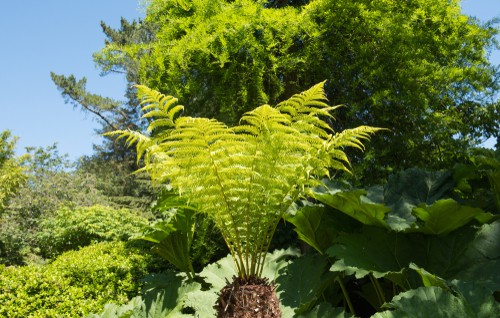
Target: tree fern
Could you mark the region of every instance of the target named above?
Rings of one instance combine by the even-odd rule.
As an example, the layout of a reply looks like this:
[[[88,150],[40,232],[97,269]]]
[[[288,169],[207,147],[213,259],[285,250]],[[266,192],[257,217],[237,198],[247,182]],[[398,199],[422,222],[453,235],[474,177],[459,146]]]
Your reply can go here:
[[[364,148],[362,142],[379,129],[364,126],[334,134],[324,120],[335,107],[327,106],[322,82],[302,93],[298,94],[274,107],[263,105],[245,114],[237,127],[228,127],[223,123],[212,119],[185,117],[176,117],[183,106],[176,105],[177,100],[144,87],[139,87],[139,96],[143,102],[144,117],[151,120],[147,135],[129,131],[116,131],[112,133],[124,138],[130,143],[135,143],[139,156],[144,156],[146,169],[156,183],[168,183],[181,196],[185,197],[190,204],[209,216],[220,230],[231,252],[239,275],[244,278],[261,275],[265,256],[278,222],[290,205],[306,193],[307,189],[321,184],[320,179],[328,175],[331,169],[348,170],[348,160],[343,151],[344,147]]]

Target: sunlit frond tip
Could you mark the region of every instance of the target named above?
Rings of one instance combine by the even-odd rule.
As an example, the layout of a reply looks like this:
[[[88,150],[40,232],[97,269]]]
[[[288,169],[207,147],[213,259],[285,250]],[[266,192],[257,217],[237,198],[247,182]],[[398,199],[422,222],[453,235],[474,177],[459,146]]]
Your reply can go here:
[[[305,113],[313,115],[322,115],[330,117],[329,111],[333,109],[326,103],[327,99],[325,94],[324,87],[326,80],[315,85],[309,89],[301,93],[293,95],[292,97],[278,104],[276,108],[282,112],[292,114],[290,115],[295,116],[299,113]]]
[[[361,126],[354,128],[345,130],[332,136],[332,139],[330,140],[330,144],[332,148],[337,148],[352,147],[360,149],[362,151],[364,151],[364,146],[361,140],[369,140],[372,135],[381,130],[386,130],[388,129],[366,126]]]
[[[148,131],[152,131],[160,127],[168,128],[174,126],[174,117],[180,112],[185,109],[183,105],[177,105],[178,99],[172,96],[166,95],[142,85],[136,85],[138,97],[141,102],[143,115],[142,118],[154,118],[148,127]]]
[[[116,137],[116,140],[125,139],[125,144],[128,146],[136,145],[137,155],[137,162],[139,162],[142,157],[147,151],[152,149],[155,143],[150,137],[144,135],[139,132],[128,130],[118,130],[110,132],[103,134],[106,136],[112,136]]]

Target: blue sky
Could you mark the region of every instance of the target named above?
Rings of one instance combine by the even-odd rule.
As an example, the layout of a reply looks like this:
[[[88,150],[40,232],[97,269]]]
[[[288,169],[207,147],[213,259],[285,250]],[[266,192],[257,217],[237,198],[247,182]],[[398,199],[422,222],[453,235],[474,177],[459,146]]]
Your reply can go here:
[[[144,11],[139,0],[51,0],[41,1],[37,0],[3,1],[0,13],[0,101],[0,131],[7,129],[20,138],[17,145],[18,153],[22,153],[25,146],[45,147],[57,142],[60,153],[67,153],[72,160],[92,153],[92,144],[99,144],[101,139],[93,130],[99,126],[92,117],[66,104],[50,78],[50,72],[67,75],[73,74],[78,78],[86,76],[89,91],[122,100],[126,82],[123,77],[118,75],[99,76],[99,72],[92,60],[92,54],[104,46],[104,37],[100,25],[101,20],[116,28],[122,16],[129,20],[144,17]],[[500,15],[500,0],[462,0],[462,7],[465,13],[479,18],[484,21]],[[500,64],[500,52],[494,52],[491,58],[494,64]]]
[[[23,0],[18,1],[2,1],[2,8],[0,12],[0,100],[0,131],[8,129],[19,138],[17,145],[18,153],[22,153],[26,146],[41,146],[45,147],[57,142],[60,153],[68,153],[71,159],[75,159],[82,155],[92,153],[92,144],[99,144],[101,139],[93,130],[100,126],[92,117],[66,104],[50,78],[50,72],[67,75],[73,74],[78,78],[86,76],[89,91],[122,100],[126,85],[124,78],[119,75],[109,75],[101,78],[92,60],[92,54],[103,47],[105,38],[100,25],[101,20],[116,28],[120,26],[120,17],[124,17],[128,20],[144,17],[144,11],[137,0]]]

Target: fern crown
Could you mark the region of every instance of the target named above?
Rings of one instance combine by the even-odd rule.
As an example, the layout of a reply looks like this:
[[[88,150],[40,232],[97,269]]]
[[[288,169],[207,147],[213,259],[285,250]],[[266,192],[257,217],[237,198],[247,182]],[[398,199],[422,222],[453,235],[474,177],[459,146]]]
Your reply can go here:
[[[335,107],[327,105],[322,82],[302,93],[296,95],[274,107],[263,105],[243,115],[238,126],[230,127],[214,119],[186,117],[178,116],[183,107],[177,104],[177,98],[167,96],[143,86],[138,86],[138,93],[143,105],[144,118],[150,120],[147,135],[131,131],[117,131],[110,133],[126,139],[129,144],[136,144],[139,159],[144,158],[145,169],[156,183],[169,183],[178,194],[188,199],[189,204],[211,217],[221,232],[233,256],[239,275],[243,277],[261,274],[264,258],[279,220],[292,203],[304,195],[309,188],[320,185],[320,179],[328,175],[331,169],[348,171],[349,162],[343,150],[344,146],[363,149],[362,139],[368,139],[378,128],[362,126],[337,133],[333,133],[324,118],[332,117],[330,113]]]

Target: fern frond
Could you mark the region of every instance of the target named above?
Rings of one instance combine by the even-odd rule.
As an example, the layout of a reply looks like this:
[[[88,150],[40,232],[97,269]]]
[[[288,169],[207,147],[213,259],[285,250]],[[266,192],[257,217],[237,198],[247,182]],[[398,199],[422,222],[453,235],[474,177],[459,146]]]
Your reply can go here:
[[[325,103],[327,100],[324,90],[325,81],[315,85],[306,91],[302,92],[303,93],[293,95],[291,98],[278,104],[276,108],[282,112],[287,113],[294,116],[299,113],[308,113],[312,115],[319,114],[327,116],[331,116],[328,111],[321,110],[331,108],[331,107]]]
[[[330,146],[335,148],[342,147],[352,147],[357,148],[363,151],[364,147],[362,140],[369,140],[371,135],[378,131],[383,130],[382,128],[378,128],[367,126],[361,126],[351,129],[347,129],[341,132],[334,135],[330,141]]]
[[[143,114],[144,112],[143,118],[159,118],[155,120],[161,120],[161,123],[156,123],[153,121],[148,128],[148,131],[152,131],[156,128],[163,127],[170,127],[174,126],[174,117],[185,108],[181,105],[177,105],[178,99],[172,96],[166,95],[142,85],[136,85],[138,92],[138,96],[141,102]]]
[[[268,105],[263,105],[258,107],[252,111],[245,113],[240,120],[240,122],[245,122],[251,126],[255,127],[257,129],[261,132],[268,131],[272,130],[273,125],[286,125],[290,123],[290,119],[287,115],[280,112],[279,110]]]
[[[142,157],[146,152],[151,151],[155,143],[151,138],[147,136],[135,131],[125,130],[118,130],[110,132],[104,134],[104,136],[118,136],[116,140],[125,139],[126,145],[130,146],[134,144],[136,145],[137,153],[137,162],[139,162]]]
[[[143,86],[138,86],[139,95],[143,104],[144,118],[151,120],[148,129],[148,133],[155,132],[151,136],[129,131],[117,131],[110,134],[126,139],[127,144],[136,144],[139,159],[143,155],[145,164],[144,170],[150,173],[152,180],[158,182],[167,182],[192,205],[197,207],[211,218],[220,230],[233,256],[239,275],[244,277],[261,274],[264,259],[276,226],[288,207],[310,188],[321,184],[320,178],[328,175],[330,169],[349,171],[349,161],[343,150],[346,146],[363,149],[363,142],[380,129],[364,126],[333,134],[329,125],[322,118],[331,116],[330,112],[340,106],[329,107],[323,88],[323,82],[302,93],[298,94],[274,107],[263,105],[243,115],[238,126],[230,128],[223,123],[213,119],[176,116],[184,107],[177,104],[177,98],[167,96]]]

